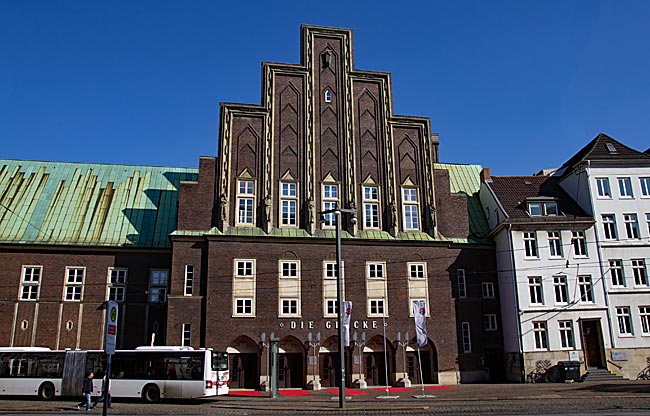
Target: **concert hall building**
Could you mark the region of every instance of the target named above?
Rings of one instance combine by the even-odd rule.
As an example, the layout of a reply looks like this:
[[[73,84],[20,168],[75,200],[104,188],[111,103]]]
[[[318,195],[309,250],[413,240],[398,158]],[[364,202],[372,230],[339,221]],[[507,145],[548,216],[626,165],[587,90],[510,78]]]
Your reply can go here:
[[[269,389],[269,339],[279,342],[279,387],[330,388],[338,383],[336,227],[340,225],[342,245],[340,271],[345,301],[352,301],[351,343],[345,354],[348,386],[372,386],[497,381],[503,376],[503,346],[494,243],[478,200],[481,166],[439,163],[437,134],[432,134],[429,118],[393,114],[390,74],[354,68],[352,30],[302,25],[300,64],[262,63],[262,104],[221,104],[218,156],[200,158],[198,169],[71,164],[0,161],[0,194],[4,208],[0,230],[0,277],[5,290],[1,296],[0,344],[82,348],[101,347],[101,302],[109,297],[120,301],[122,347],[153,343],[207,347],[230,352],[231,387]],[[425,301],[428,344],[417,351],[411,302]],[[340,222],[319,212],[336,207],[356,211],[356,215],[342,214]],[[23,195],[32,195],[33,207],[18,204]],[[20,225],[10,229],[4,225],[5,217]],[[6,189],[12,190],[16,201],[6,201]]]

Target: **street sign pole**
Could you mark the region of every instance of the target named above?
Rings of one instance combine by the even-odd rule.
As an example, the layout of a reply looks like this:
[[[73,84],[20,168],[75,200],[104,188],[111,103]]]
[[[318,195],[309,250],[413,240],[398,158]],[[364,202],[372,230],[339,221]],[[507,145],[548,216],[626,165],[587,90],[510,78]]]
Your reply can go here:
[[[110,388],[110,380],[112,356],[115,352],[116,347],[117,329],[118,306],[117,302],[111,300],[106,303],[106,317],[105,340],[104,350],[106,355],[106,371],[102,394],[103,398],[103,406],[102,415],[107,416],[108,410],[108,399]]]

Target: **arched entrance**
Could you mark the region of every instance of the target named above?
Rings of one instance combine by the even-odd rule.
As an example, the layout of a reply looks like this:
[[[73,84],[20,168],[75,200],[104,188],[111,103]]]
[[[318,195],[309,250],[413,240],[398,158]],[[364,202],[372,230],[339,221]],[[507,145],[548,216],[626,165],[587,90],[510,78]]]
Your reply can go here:
[[[340,356],[338,348],[338,336],[331,336],[322,342],[319,352],[319,359],[320,379],[322,387],[338,387],[340,384]],[[352,354],[348,352],[346,355],[346,386],[350,386],[352,382],[350,375],[351,360]]]
[[[388,380],[388,384],[392,385],[395,371],[394,360],[394,352],[391,344],[387,339],[384,344],[384,337],[377,335],[368,340],[363,350],[364,353],[362,362],[365,379],[368,386],[386,386]]]
[[[281,388],[301,388],[304,386],[305,374],[304,370],[305,356],[305,349],[298,339],[292,336],[289,336],[282,339],[279,344],[278,365],[278,386]]]
[[[419,348],[419,355],[417,344],[415,338],[413,338],[406,349],[406,362],[408,377],[412,384],[438,384],[438,364],[436,347],[429,338],[426,346]]]
[[[235,388],[257,389],[259,382],[259,349],[257,345],[251,338],[244,336],[240,336],[233,341],[227,349],[229,354],[230,366],[230,387]]]

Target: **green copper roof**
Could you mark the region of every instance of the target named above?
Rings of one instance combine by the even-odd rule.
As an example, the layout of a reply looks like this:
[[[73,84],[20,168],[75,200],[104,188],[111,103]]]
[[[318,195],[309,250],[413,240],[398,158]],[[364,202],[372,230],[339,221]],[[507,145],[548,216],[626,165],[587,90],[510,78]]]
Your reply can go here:
[[[482,209],[478,195],[480,187],[480,174],[483,168],[479,165],[459,164],[448,164],[434,163],[434,169],[448,170],[450,181],[450,191],[453,193],[464,193],[467,197],[467,202],[470,234],[475,238],[484,238],[489,232],[489,228]]]
[[[10,160],[0,159],[0,243],[14,243],[60,245],[160,247],[170,247],[167,235],[173,231],[176,223],[179,182],[185,180],[197,181],[197,169],[141,166]]]

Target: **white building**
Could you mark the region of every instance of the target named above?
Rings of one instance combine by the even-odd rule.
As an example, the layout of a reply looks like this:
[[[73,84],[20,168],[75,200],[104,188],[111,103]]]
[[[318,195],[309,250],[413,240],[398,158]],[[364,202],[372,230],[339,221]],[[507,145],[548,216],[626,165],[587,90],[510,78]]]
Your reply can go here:
[[[611,348],[606,299],[601,279],[593,218],[577,205],[560,187],[556,176],[489,177],[489,171],[483,171],[480,197],[496,246],[507,378],[516,381],[523,381],[543,372],[550,366],[556,365],[558,361],[579,360],[583,363],[582,373],[587,371],[587,362],[605,368],[605,351]]]
[[[650,154],[640,152],[626,146],[604,134],[600,134],[568,161],[555,173],[561,186],[580,206],[584,211],[596,220],[599,275],[599,285],[605,290],[610,326],[611,347],[606,347],[606,365],[610,371],[632,379],[646,366],[650,356],[650,285],[647,268],[650,261]]]

